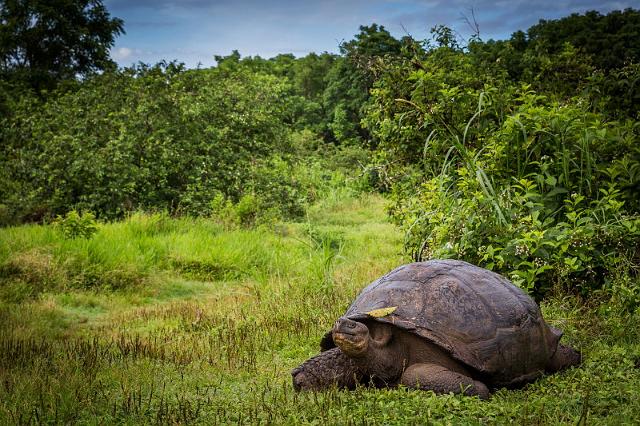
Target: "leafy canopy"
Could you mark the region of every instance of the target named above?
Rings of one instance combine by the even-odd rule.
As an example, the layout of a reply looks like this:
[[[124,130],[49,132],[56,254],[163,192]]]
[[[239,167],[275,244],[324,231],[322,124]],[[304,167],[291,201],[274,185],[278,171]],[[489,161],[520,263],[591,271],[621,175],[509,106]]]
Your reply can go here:
[[[113,45],[116,37],[124,32],[122,20],[111,17],[101,0],[1,0],[0,5],[0,75],[4,78],[9,78],[27,83],[35,89],[50,88],[61,80],[73,79],[77,76],[86,76],[93,72],[113,68],[115,65],[109,56],[109,50]]]

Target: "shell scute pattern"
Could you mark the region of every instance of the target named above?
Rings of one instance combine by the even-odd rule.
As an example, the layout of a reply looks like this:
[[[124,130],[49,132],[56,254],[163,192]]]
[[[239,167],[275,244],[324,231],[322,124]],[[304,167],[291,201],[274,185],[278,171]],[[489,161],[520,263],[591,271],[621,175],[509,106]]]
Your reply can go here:
[[[396,307],[393,313],[375,320],[389,323],[418,335],[436,344],[450,353],[455,358],[482,373],[492,375],[497,383],[514,382],[544,369],[544,364],[555,351],[561,333],[548,327],[542,319],[540,310],[533,300],[504,277],[492,272],[461,261],[446,260],[414,263],[397,268],[366,287],[348,309],[344,316],[352,319],[364,319],[372,310]],[[334,346],[325,339],[324,348]]]

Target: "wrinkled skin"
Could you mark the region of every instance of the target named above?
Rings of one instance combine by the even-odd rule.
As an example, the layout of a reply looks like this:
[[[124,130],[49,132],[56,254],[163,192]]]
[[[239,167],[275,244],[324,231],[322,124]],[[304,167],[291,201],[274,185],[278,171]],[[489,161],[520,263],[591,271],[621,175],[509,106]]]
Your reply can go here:
[[[346,389],[354,389],[358,383],[362,381],[363,377],[354,360],[345,355],[339,348],[332,348],[310,359],[292,371],[294,390],[319,390],[333,386]]]
[[[350,389],[354,388],[358,383],[371,384],[380,387],[390,387],[400,385],[416,389],[431,390],[438,394],[451,393],[462,393],[466,395],[476,395],[483,399],[489,398],[489,390],[478,373],[452,358],[446,351],[420,337],[391,325],[373,320],[357,321],[341,317],[335,324],[332,330],[332,337],[337,347],[321,353],[302,364],[292,372],[294,386],[295,390],[319,390],[333,386]],[[579,353],[568,347],[561,345],[548,363],[547,372],[554,372],[566,367],[581,362]]]

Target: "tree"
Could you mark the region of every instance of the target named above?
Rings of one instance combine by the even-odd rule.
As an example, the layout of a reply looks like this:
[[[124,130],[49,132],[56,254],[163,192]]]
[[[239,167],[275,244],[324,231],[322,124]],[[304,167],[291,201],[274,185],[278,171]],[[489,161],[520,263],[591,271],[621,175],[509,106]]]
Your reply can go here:
[[[356,144],[361,143],[369,139],[369,134],[361,125],[363,114],[361,110],[369,96],[369,92],[373,85],[383,61],[401,57],[403,44],[391,35],[385,28],[374,23],[369,26],[360,26],[360,31],[353,40],[341,44],[340,49],[343,57],[336,61],[327,75],[327,86],[323,95],[324,107],[334,139],[340,143]]]
[[[584,15],[576,14],[557,20],[540,20],[539,23],[529,28],[527,32],[530,47],[543,49],[547,52],[552,54],[561,52],[564,48],[564,44],[568,42],[592,58],[593,64],[598,68],[606,71],[621,68],[628,63],[640,61],[640,11],[629,8],[622,11],[613,11],[604,16],[596,11],[588,11]]]
[[[375,79],[375,73],[376,59],[387,57],[396,57],[402,54],[402,43],[396,39],[381,25],[379,26],[375,23],[369,26],[360,26],[360,31],[353,40],[341,44],[340,49],[341,53],[348,59],[350,63],[363,73],[367,80],[367,86],[370,87]]]
[[[435,42],[437,47],[444,47],[448,48],[452,50],[459,50],[460,48],[453,30],[447,26],[441,25],[435,25],[430,31]]]
[[[325,52],[319,55],[315,53],[311,53],[297,60],[293,68],[294,71],[292,80],[296,88],[305,98],[315,100],[322,97],[322,94],[326,87],[326,78],[331,69],[334,65],[336,60],[336,56]]]
[[[112,18],[101,0],[0,0],[0,76],[4,79],[11,79],[25,82],[37,90],[51,88],[61,81],[87,75],[96,71],[107,69],[115,65],[109,55],[109,50],[113,45],[116,37],[124,32],[122,19]]]

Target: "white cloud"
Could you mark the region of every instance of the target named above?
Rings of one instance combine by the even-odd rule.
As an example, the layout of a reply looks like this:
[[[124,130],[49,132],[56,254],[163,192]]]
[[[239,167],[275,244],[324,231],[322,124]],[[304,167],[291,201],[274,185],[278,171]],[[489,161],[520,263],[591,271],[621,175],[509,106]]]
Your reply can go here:
[[[126,47],[120,47],[115,49],[110,53],[112,53],[112,57],[117,61],[124,61],[128,59],[132,56],[133,52],[134,51],[130,48]]]

